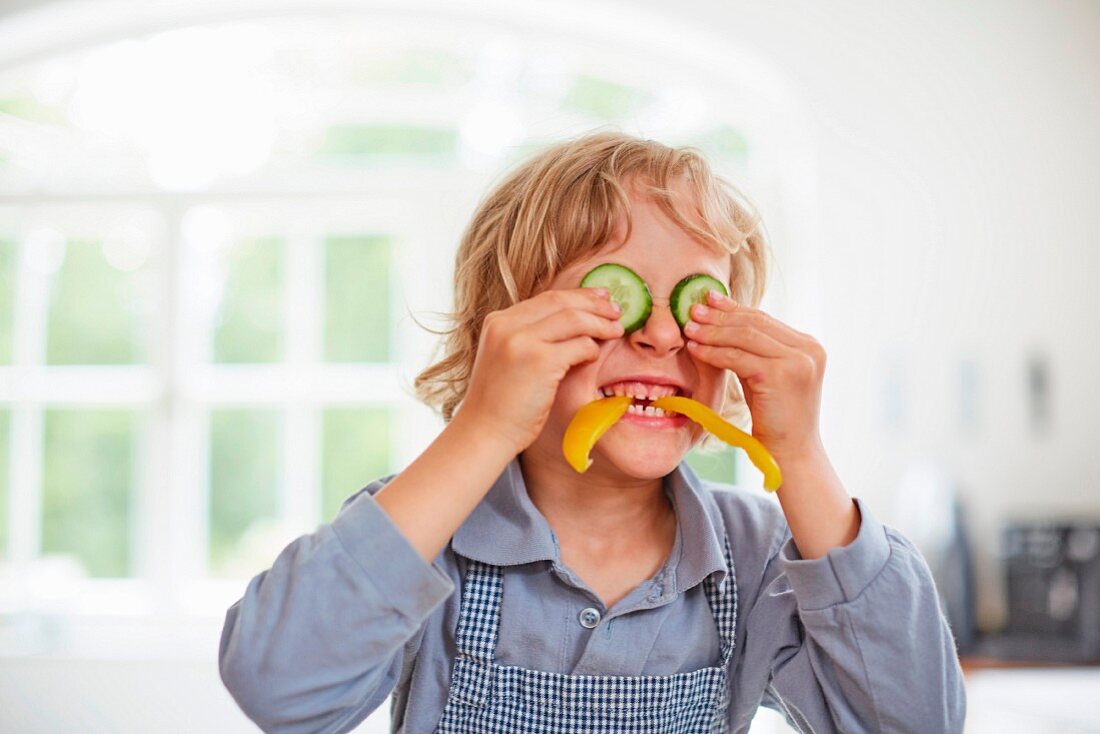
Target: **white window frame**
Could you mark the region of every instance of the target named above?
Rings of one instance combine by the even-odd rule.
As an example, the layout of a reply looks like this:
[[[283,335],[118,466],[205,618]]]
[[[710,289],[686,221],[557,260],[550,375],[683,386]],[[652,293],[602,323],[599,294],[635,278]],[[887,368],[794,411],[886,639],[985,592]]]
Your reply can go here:
[[[406,308],[430,323],[424,312],[446,310],[450,292],[438,279],[440,254],[454,249],[445,230],[458,214],[453,206],[426,213],[424,171],[416,191],[393,190],[392,177],[378,171],[374,185],[352,193],[273,197],[268,193],[234,197],[142,195],[95,202],[45,196],[14,213],[0,202],[0,213],[25,218],[17,242],[13,365],[0,367],[0,404],[11,407],[9,546],[8,592],[0,595],[0,609],[35,609],[43,604],[30,580],[41,551],[43,411],[50,408],[132,408],[146,413],[134,436],[139,472],[133,479],[133,578],[87,580],[69,612],[121,615],[154,608],[170,613],[208,615],[239,596],[243,580],[208,577],[209,499],[209,410],[221,407],[273,407],[283,412],[279,518],[290,538],[313,530],[321,520],[321,411],[327,406],[387,407],[392,417],[391,466],[403,466],[420,453],[443,423],[408,393],[414,374],[408,365],[423,365],[435,341],[407,318]],[[151,256],[162,293],[150,335],[150,364],[93,366],[45,365],[48,276],[33,271],[28,253],[27,222],[48,221],[66,237],[102,238],[94,223],[131,208],[159,213],[164,226],[155,231]],[[195,300],[196,258],[182,238],[186,212],[212,206],[224,210],[236,224],[234,239],[273,233],[284,238],[284,353],[282,362],[256,365],[210,364],[211,328],[187,305]],[[386,234],[392,245],[391,274],[403,287],[393,290],[391,362],[375,364],[322,363],[324,238],[328,236]]]

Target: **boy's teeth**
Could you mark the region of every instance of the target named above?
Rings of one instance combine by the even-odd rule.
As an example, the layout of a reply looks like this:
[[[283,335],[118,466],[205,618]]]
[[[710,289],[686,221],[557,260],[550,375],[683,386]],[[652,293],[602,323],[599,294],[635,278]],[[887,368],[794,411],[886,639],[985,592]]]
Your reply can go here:
[[[637,404],[633,404],[628,407],[627,411],[629,414],[647,417],[665,417],[667,414],[665,410],[651,406],[642,406]]]
[[[665,385],[646,385],[639,383],[620,383],[616,385],[600,388],[601,394],[606,397],[617,396],[628,396],[635,400],[652,400],[665,396],[674,395],[678,392],[676,388]]]

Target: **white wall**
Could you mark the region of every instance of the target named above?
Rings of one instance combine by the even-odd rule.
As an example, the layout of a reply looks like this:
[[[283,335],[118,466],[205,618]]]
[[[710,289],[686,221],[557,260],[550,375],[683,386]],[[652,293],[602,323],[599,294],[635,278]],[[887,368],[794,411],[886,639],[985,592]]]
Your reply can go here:
[[[785,76],[807,108],[817,149],[817,262],[822,314],[791,313],[791,325],[822,324],[816,334],[829,353],[822,418],[825,443],[850,493],[867,498],[880,517],[905,531],[909,521],[892,496],[911,460],[932,459],[959,482],[977,533],[981,618],[994,625],[1002,616],[995,559],[999,525],[1007,518],[1070,517],[1100,519],[1100,392],[1095,381],[1100,371],[1100,206],[1100,46],[1100,4],[1093,2],[948,2],[883,4],[845,0],[826,3],[681,1],[675,4],[676,15],[724,36]],[[1047,355],[1052,371],[1052,427],[1047,434],[1034,434],[1028,417],[1025,359],[1033,349]],[[960,428],[957,365],[964,356],[975,359],[979,376],[977,429]],[[883,397],[890,358],[900,359],[904,417],[900,431],[885,424]],[[669,3],[645,0],[647,8],[669,11]]]

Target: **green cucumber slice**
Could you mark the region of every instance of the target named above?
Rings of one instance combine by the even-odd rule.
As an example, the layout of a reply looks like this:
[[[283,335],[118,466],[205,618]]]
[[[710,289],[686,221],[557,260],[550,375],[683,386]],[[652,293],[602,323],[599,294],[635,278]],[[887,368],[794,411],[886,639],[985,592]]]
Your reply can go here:
[[[727,296],[729,295],[726,286],[720,281],[708,275],[702,274],[688,275],[678,282],[672,292],[670,299],[670,309],[682,329],[691,319],[690,308],[697,303],[706,303],[708,290],[714,289]]]
[[[650,290],[644,281],[633,271],[625,266],[613,263],[605,263],[594,268],[585,275],[580,284],[581,287],[603,287],[608,289],[611,300],[619,304],[623,310],[619,320],[623,324],[625,333],[628,334],[642,327],[652,311],[652,300]]]

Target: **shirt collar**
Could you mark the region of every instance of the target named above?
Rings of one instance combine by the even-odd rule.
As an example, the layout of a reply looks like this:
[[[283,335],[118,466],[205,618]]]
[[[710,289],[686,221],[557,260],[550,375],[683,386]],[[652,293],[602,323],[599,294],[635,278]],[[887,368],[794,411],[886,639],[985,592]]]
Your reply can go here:
[[[511,461],[483,499],[456,532],[452,540],[452,550],[464,557],[494,566],[518,565],[544,560],[554,562],[559,560],[557,543],[549,524],[528,496],[518,456]],[[695,586],[712,573],[720,572],[716,580],[720,583],[724,580],[726,568],[723,545],[725,526],[717,505],[698,476],[686,463],[682,462],[664,479],[666,491],[672,499],[678,520],[676,547],[680,556],[670,558],[667,571],[675,582],[671,585],[678,594]]]

